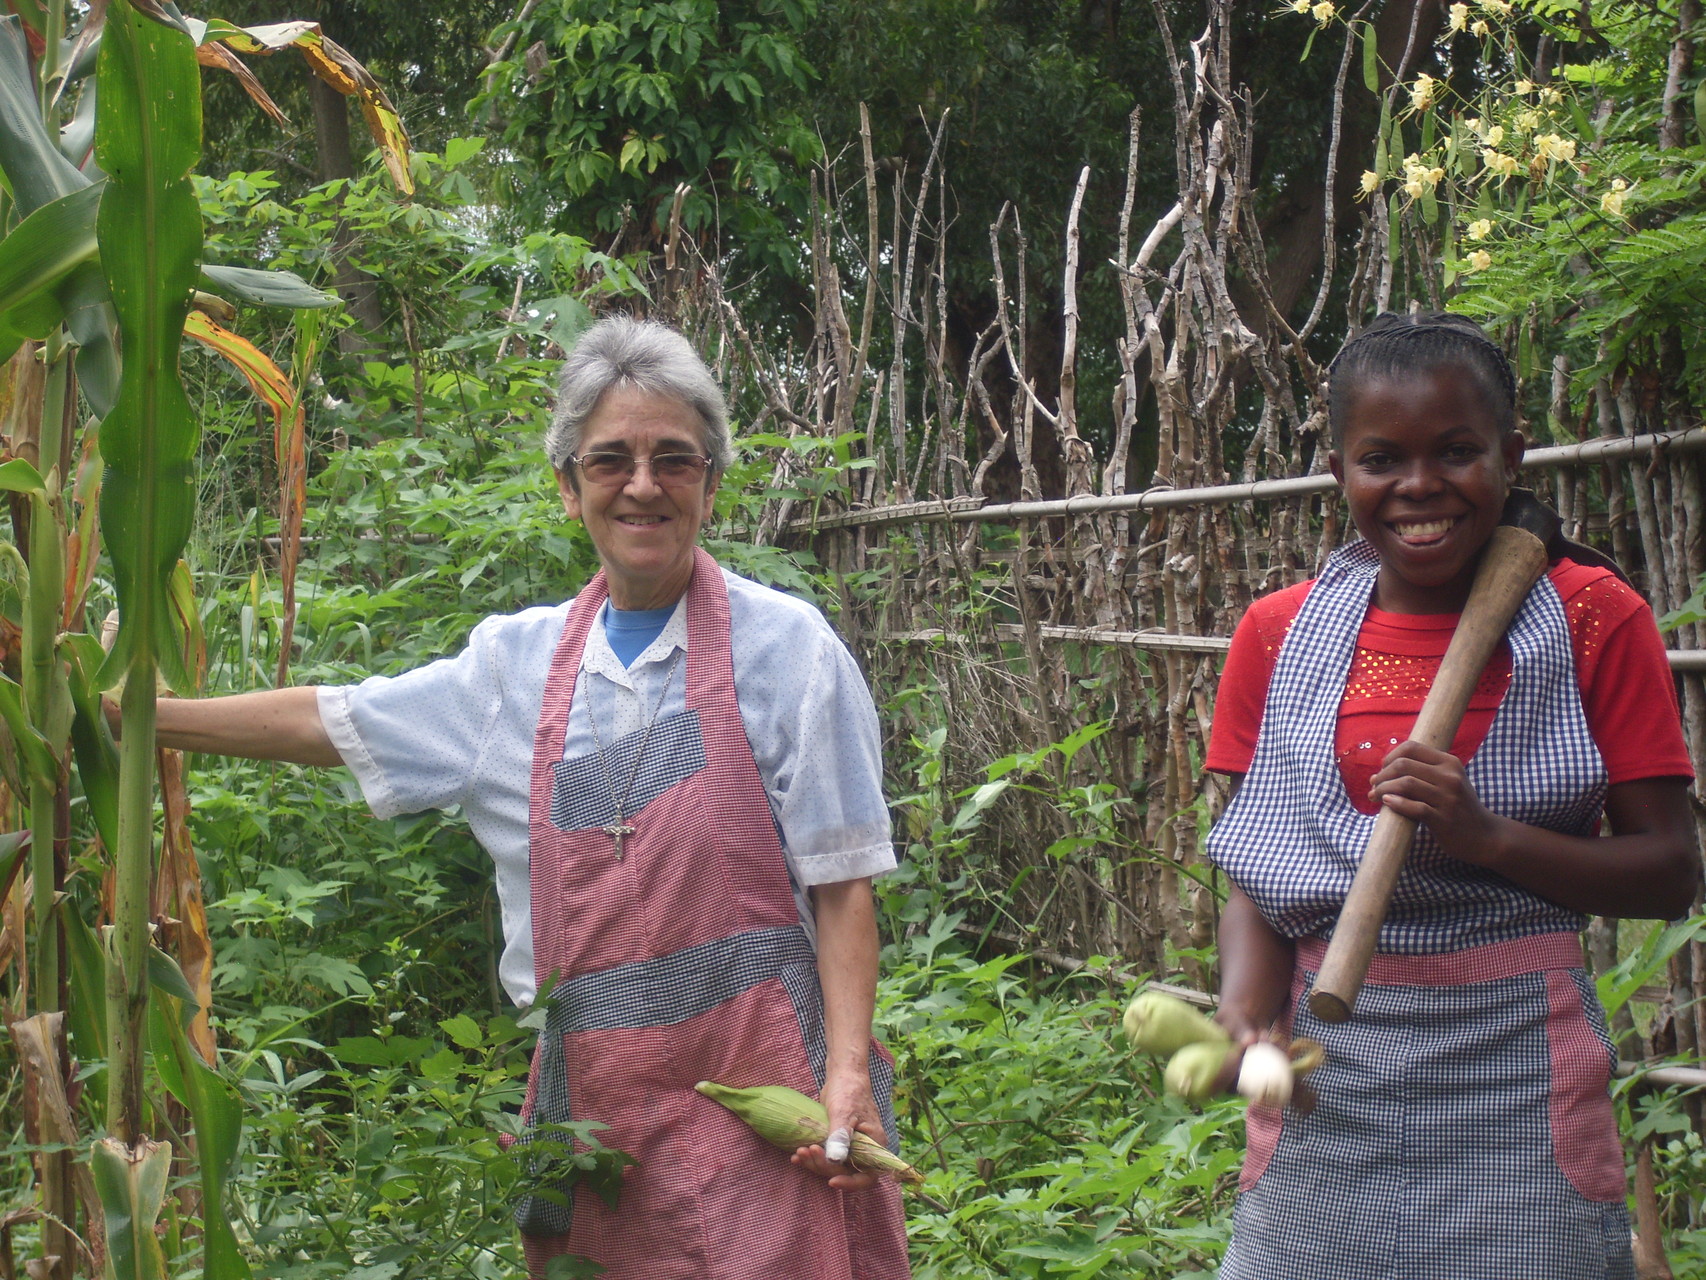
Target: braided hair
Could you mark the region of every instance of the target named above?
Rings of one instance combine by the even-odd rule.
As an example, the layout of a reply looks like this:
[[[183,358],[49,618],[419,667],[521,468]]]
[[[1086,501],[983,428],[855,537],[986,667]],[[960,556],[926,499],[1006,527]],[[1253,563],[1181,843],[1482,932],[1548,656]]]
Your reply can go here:
[[[1345,344],[1329,367],[1328,403],[1332,447],[1341,449],[1351,409],[1364,382],[1371,378],[1410,376],[1447,366],[1460,366],[1474,378],[1503,438],[1516,430],[1516,379],[1504,353],[1473,320],[1459,314],[1443,312],[1404,314],[1385,312],[1375,318],[1362,332]]]

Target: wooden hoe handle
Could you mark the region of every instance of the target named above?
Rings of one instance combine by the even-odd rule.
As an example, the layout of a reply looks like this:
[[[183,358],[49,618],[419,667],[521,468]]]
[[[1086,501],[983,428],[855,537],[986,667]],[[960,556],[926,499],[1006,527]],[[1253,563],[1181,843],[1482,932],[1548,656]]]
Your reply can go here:
[[[1410,736],[1413,740],[1443,752],[1449,749],[1483,669],[1530,589],[1545,570],[1549,554],[1542,540],[1521,527],[1499,525],[1488,542],[1457,627]],[[1349,1018],[1365,978],[1392,895],[1412,843],[1416,822],[1384,806],[1380,811],[1331,938],[1310,999],[1310,1009],[1323,1021],[1340,1024]]]

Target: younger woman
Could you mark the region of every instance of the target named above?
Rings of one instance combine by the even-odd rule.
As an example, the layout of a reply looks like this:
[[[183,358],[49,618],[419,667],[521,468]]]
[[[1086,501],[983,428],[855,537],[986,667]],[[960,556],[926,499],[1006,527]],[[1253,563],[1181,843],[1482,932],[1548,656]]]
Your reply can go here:
[[[1333,554],[1320,578],[1256,601],[1239,626],[1223,675],[1206,767],[1233,775],[1236,797],[1209,837],[1209,852],[1233,883],[1220,931],[1223,1023],[1245,1044],[1279,1027],[1327,1046],[1313,1113],[1250,1109],[1249,1144],[1224,1280],[1633,1280],[1623,1161],[1607,1089],[1614,1056],[1578,941],[1590,915],[1668,919],[1687,911],[1701,874],[1686,789],[1692,775],[1663,648],[1648,605],[1610,570],[1561,556],[1531,591],[1481,680],[1449,754],[1407,740],[1513,482],[1525,443],[1515,424],[1515,382],[1503,354],[1470,320],[1454,315],[1382,316],[1342,350],[1330,372],[1331,465],[1361,539]],[[1421,824],[1352,1020],[1330,1027],[1308,1013],[1307,995],[1380,806]]]

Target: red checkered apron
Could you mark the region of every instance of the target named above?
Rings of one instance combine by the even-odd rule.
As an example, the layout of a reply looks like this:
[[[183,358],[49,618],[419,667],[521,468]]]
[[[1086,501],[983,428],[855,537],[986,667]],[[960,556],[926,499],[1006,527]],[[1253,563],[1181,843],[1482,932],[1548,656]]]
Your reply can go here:
[[[843,1193],[795,1166],[729,1112],[692,1089],[702,1079],[739,1087],[781,1083],[816,1096],[821,1066],[821,995],[766,795],[745,735],[734,687],[726,587],[714,560],[698,550],[687,600],[686,704],[702,738],[704,763],[626,819],[634,829],[618,861],[611,836],[598,827],[564,830],[551,817],[572,698],[586,640],[608,591],[602,572],[574,601],[548,677],[534,751],[530,815],[532,912],[536,979],[552,1005],[530,1075],[524,1118],[530,1126],[573,1119],[602,1121],[601,1143],[634,1156],[614,1210],[590,1194],[525,1199],[518,1213],[530,1276],[540,1280],[549,1259],[567,1254],[588,1257],[605,1267],[604,1280],[889,1280],[910,1276],[898,1188],[886,1180],[867,1192]],[[890,1061],[873,1041],[873,1068],[888,1069]]]

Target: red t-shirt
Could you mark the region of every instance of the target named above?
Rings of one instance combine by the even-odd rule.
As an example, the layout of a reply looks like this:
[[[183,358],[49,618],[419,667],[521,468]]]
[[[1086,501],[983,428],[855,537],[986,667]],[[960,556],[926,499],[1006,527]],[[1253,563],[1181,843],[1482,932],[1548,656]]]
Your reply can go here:
[[[1653,777],[1694,776],[1683,735],[1673,679],[1649,605],[1609,571],[1561,559],[1548,572],[1564,604],[1585,715],[1612,784]],[[1365,814],[1378,811],[1367,795],[1372,777],[1391,748],[1408,737],[1455,628],[1459,615],[1401,615],[1371,607],[1360,631],[1335,734],[1335,754],[1352,803]],[[1205,769],[1242,775],[1251,766],[1268,689],[1281,643],[1313,583],[1308,581],[1254,601],[1236,630],[1219,685]],[[1502,642],[1483,672],[1450,752],[1467,761],[1484,738],[1511,678],[1511,653]]]

